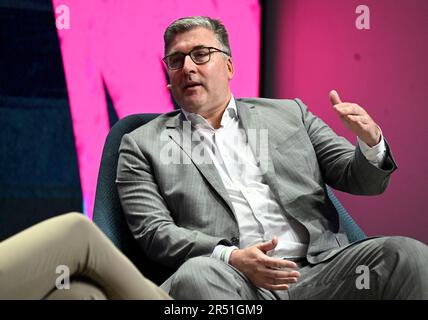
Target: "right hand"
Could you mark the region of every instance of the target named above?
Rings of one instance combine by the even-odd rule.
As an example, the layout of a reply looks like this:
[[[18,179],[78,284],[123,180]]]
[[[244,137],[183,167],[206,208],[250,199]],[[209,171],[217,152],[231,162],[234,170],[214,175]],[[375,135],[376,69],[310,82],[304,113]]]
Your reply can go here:
[[[252,283],[258,287],[270,290],[286,290],[289,288],[289,284],[297,282],[297,281],[300,276],[299,272],[295,270],[280,270],[283,268],[295,269],[298,267],[294,262],[278,258],[269,257],[266,253],[276,247],[278,242],[276,237],[271,240],[272,241],[265,242],[243,249],[239,249],[232,251],[229,259],[229,263],[243,273]]]

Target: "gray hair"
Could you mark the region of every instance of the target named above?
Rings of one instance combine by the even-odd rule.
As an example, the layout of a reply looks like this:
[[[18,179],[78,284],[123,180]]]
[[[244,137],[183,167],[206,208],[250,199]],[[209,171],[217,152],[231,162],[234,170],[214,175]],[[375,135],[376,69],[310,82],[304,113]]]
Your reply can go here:
[[[219,42],[223,48],[222,49],[227,52],[231,57],[231,52],[227,30],[220,20],[211,18],[206,16],[194,16],[190,17],[186,17],[178,19],[169,25],[165,31],[164,36],[164,47],[165,55],[167,54],[170,46],[176,35],[182,33],[201,27],[212,31]]]

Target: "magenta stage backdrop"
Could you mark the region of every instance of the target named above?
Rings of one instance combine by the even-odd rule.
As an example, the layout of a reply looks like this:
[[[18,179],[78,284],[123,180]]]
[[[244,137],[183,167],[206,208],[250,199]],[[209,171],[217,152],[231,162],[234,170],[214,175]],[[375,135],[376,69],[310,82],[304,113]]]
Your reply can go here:
[[[136,113],[160,113],[172,110],[173,106],[169,92],[166,87],[167,82],[164,65],[161,60],[163,56],[163,31],[174,20],[181,17],[193,15],[206,15],[221,19],[228,29],[235,65],[236,74],[232,84],[232,89],[235,96],[257,96],[259,91],[260,14],[259,0],[160,0],[152,1],[130,0],[53,0],[54,9],[59,9],[55,17],[60,21],[64,15],[61,5],[65,5],[69,13],[69,29],[58,29],[68,91],[84,202],[84,210],[88,217],[92,216],[96,183],[103,144],[109,129],[107,106],[103,83],[105,83],[119,118]]]
[[[279,45],[275,62],[278,68],[275,91],[277,97],[288,98],[299,97],[309,106],[310,110],[326,121],[337,133],[346,137],[355,144],[356,139],[342,124],[333,111],[328,99],[328,91],[336,88],[343,100],[357,103],[364,107],[380,126],[391,147],[399,168],[393,176],[388,190],[382,196],[370,197],[353,196],[337,193],[344,205],[368,235],[400,235],[411,236],[428,244],[428,172],[425,162],[428,158],[428,110],[427,106],[428,96],[428,0],[368,0],[363,2],[369,8],[370,16],[370,29],[361,30],[356,27],[356,21],[360,14],[355,11],[362,2],[351,0],[285,0],[280,2],[277,40]]]

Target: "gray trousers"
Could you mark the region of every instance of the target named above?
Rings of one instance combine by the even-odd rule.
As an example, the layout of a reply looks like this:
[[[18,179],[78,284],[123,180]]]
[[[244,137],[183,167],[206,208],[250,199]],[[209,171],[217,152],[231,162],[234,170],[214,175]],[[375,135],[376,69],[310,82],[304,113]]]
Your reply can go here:
[[[276,299],[428,299],[428,247],[419,241],[404,237],[380,237],[359,242],[350,246],[328,261],[313,265],[306,262],[298,264],[298,270],[301,275],[297,283],[291,285],[287,291],[270,291],[256,287],[250,283],[242,273],[228,264],[210,257],[199,257],[190,259],[183,264],[161,287],[176,299],[250,299],[254,300],[265,299],[271,300]]]
[[[23,231],[11,237],[0,243],[0,299],[171,299],[168,295],[152,282],[144,277],[139,271],[110,241],[93,223],[78,213],[70,213],[46,220]],[[67,273],[70,277],[70,283],[65,278]]]

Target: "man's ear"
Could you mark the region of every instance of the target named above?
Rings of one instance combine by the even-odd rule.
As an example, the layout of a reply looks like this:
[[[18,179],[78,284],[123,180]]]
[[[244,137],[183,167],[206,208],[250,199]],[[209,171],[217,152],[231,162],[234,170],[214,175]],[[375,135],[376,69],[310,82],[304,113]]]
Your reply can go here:
[[[231,80],[233,78],[234,74],[234,69],[233,62],[231,57],[228,57],[227,60],[226,64],[227,64],[228,75],[228,79]]]

